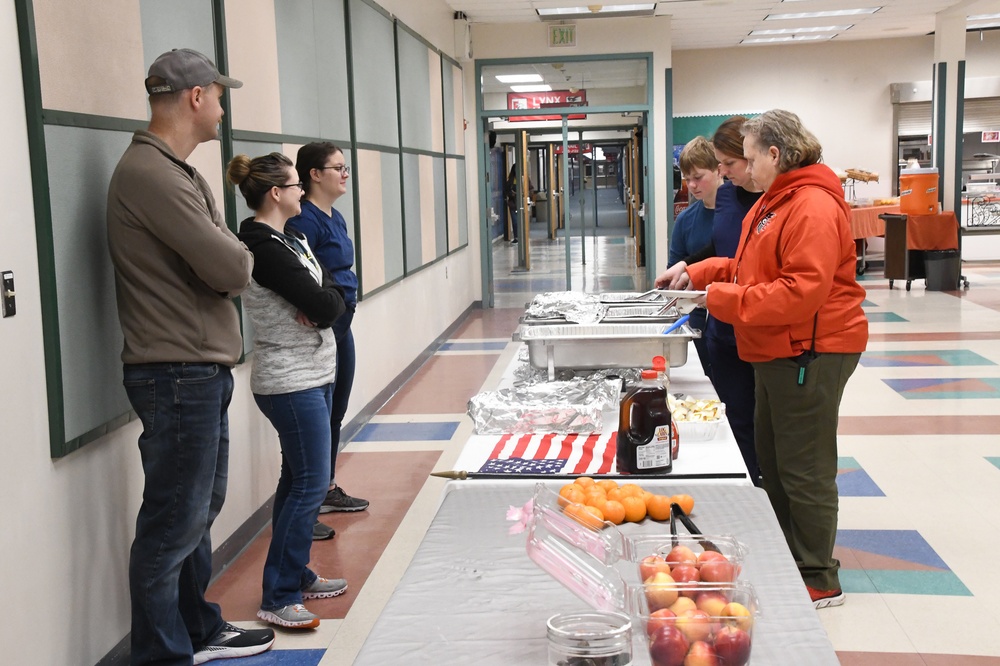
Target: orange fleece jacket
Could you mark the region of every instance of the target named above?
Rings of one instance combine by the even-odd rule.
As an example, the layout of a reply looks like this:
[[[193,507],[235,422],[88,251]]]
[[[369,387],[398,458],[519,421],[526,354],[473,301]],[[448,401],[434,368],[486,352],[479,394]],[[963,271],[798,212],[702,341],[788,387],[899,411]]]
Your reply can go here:
[[[696,289],[708,288],[707,305],[711,315],[734,326],[740,358],[751,363],[798,356],[812,347],[814,315],[818,313],[815,348],[818,353],[857,353],[865,351],[868,337],[868,322],[860,305],[866,293],[856,280],[856,250],[850,227],[850,209],[845,201],[839,179],[828,166],[817,164],[780,174],[743,220],[742,237],[734,259],[715,257],[689,266],[687,270]]]

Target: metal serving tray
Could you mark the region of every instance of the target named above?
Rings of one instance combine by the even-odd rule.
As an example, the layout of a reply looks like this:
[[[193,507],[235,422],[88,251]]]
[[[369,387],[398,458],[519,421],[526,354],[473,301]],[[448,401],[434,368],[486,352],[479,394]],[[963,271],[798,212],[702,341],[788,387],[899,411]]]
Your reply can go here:
[[[624,304],[608,304],[606,313],[598,324],[604,325],[615,323],[672,323],[680,317],[680,311],[668,301],[663,303],[638,305]],[[520,323],[533,326],[543,325],[573,324],[561,316],[532,316],[526,314],[520,318]]]
[[[688,342],[700,334],[685,325],[668,334],[662,334],[670,325],[661,323],[648,324],[619,324],[522,326],[515,337],[528,344],[530,364],[535,368],[547,370],[549,379],[554,381],[556,369],[604,369],[649,367],[652,357],[660,355],[666,358],[670,367],[681,367],[687,360]]]

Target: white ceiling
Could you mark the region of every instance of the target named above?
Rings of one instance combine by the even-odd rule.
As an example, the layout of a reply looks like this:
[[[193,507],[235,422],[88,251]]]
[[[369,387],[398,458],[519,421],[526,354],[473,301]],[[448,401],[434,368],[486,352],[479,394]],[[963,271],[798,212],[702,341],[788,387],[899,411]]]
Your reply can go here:
[[[1000,0],[658,0],[654,14],[672,16],[671,40],[673,50],[736,47],[752,30],[833,25],[854,25],[850,29],[838,33],[833,39],[837,41],[890,38],[931,34],[935,30],[935,14],[953,8],[968,15],[1000,13]],[[463,12],[472,23],[519,23],[540,21],[535,8],[588,6],[597,2],[606,7],[637,2],[642,0],[453,0],[445,0],[452,9]],[[882,7],[876,14],[845,17],[792,20],[765,20],[769,14],[808,12],[862,7]],[[600,17],[580,20],[605,20]]]

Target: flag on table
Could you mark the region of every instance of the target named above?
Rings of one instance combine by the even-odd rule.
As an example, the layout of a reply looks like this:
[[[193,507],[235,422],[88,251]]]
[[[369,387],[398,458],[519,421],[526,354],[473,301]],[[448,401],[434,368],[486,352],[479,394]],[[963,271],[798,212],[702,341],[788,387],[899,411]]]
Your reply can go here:
[[[478,472],[486,473],[527,474],[603,474],[614,473],[617,432],[582,434],[540,434],[504,435],[499,437],[488,459]]]

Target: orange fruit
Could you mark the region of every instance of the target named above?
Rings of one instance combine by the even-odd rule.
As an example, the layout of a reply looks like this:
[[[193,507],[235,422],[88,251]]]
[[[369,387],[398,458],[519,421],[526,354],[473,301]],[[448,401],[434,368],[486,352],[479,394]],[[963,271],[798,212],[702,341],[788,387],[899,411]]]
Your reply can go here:
[[[618,488],[618,483],[612,479],[602,479],[598,481],[597,480],[596,485],[602,488],[607,492]]]
[[[608,500],[620,501],[620,499],[626,496],[622,492],[620,488],[614,488],[608,491],[607,496]]]
[[[678,494],[680,495],[675,495],[670,498],[671,503],[675,503],[679,505],[684,512],[685,515],[691,515],[695,502],[693,497],[686,494]]]
[[[625,509],[621,502],[608,499],[602,508],[605,520],[619,526],[625,519]]]
[[[584,503],[585,505],[599,508],[604,505],[608,498],[604,493],[598,492],[588,492],[585,497]]]
[[[670,518],[670,497],[663,495],[654,495],[649,496],[645,501],[647,514],[652,520],[662,521]]]
[[[587,489],[595,485],[596,482],[592,477],[582,476],[575,479],[574,483],[575,483],[585,489]]]
[[[646,515],[646,509],[645,502],[639,497],[630,496],[622,498],[621,503],[625,510],[625,520],[629,522],[640,522]]]
[[[569,502],[582,504],[585,503],[586,497],[584,491],[574,484],[571,484],[560,491],[560,496]]]
[[[583,525],[589,527],[596,529],[603,527],[603,518],[599,518],[593,511],[597,509],[579,504],[568,504],[564,509],[564,513]]]
[[[636,484],[632,483],[627,483],[620,486],[620,489],[623,496],[632,496],[641,495],[642,491],[642,488]]]
[[[604,523],[604,518],[603,511],[598,507],[588,505],[584,507],[585,511],[591,513],[600,523]],[[600,525],[601,527],[604,525]]]

